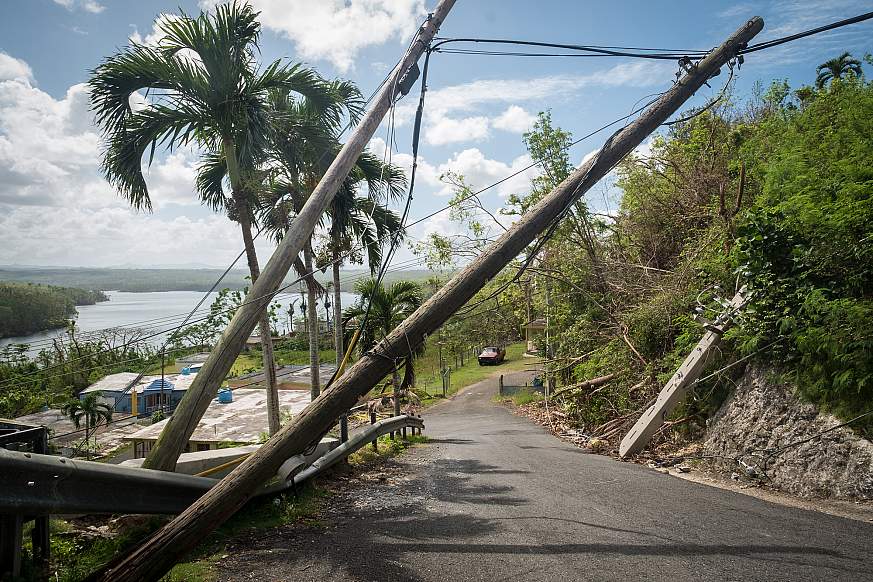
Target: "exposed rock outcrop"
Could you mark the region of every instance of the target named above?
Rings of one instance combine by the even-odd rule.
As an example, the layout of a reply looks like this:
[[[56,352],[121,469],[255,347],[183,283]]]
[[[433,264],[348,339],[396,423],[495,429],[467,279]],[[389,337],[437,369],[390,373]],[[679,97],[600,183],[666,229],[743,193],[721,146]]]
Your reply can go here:
[[[873,499],[873,443],[858,436],[848,427],[838,428],[804,443],[774,452],[787,444],[813,437],[840,424],[840,420],[831,415],[820,412],[816,406],[802,401],[794,395],[790,387],[775,381],[771,372],[765,368],[750,366],[733,393],[710,421],[704,444],[704,454],[719,456],[713,462],[717,469],[728,473],[735,472],[759,481],[779,490],[803,497],[867,500]]]

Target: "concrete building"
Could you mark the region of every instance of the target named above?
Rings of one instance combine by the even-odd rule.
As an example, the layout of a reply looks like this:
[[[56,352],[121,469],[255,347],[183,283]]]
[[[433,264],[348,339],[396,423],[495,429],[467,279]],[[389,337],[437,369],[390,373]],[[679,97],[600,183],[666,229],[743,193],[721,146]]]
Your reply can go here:
[[[311,385],[310,380],[309,365],[285,365],[277,368],[276,376],[277,380],[277,386],[279,390],[309,390]],[[245,388],[266,388],[264,375],[262,371],[256,371],[233,378],[228,380],[228,384],[232,389]],[[324,386],[331,377],[337,366],[331,364],[322,364],[319,369],[320,385]]]
[[[185,452],[213,450],[230,443],[256,444],[268,430],[268,424],[266,408],[266,392],[261,389],[241,389],[233,390],[233,401],[228,403],[219,403],[218,398],[212,401],[198,424],[185,448]],[[153,446],[168,420],[164,420],[127,436],[124,440],[133,444],[133,457],[138,458],[146,456]],[[310,402],[310,393],[304,390],[285,390],[279,392],[280,410],[283,414],[296,414],[303,410]]]

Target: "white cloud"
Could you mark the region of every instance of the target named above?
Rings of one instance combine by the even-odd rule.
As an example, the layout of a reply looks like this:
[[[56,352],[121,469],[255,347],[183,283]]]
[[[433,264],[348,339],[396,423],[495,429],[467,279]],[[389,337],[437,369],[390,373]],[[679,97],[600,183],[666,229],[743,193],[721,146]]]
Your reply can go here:
[[[610,68],[583,75],[555,75],[525,79],[500,79],[480,80],[428,91],[428,110],[436,116],[477,110],[481,107],[497,104],[517,105],[521,102],[541,102],[547,98],[551,99],[571,96],[583,89],[596,86],[603,87],[645,87],[668,83],[676,69],[674,63],[636,62],[618,64]],[[404,101],[397,105],[396,114],[398,123],[409,122],[413,117],[417,103]]]
[[[137,214],[124,207],[92,208],[63,208],[17,207],[0,214],[0,263],[13,264],[72,265],[108,266],[127,264],[173,264],[200,263],[216,265],[226,264],[236,257],[242,245],[238,226],[218,214],[194,219],[184,216],[163,219],[158,215]],[[262,243],[258,255],[265,258],[270,249]]]
[[[185,148],[174,151],[160,163],[156,164],[147,171],[146,176],[151,198],[159,204],[172,203],[182,205],[194,205],[199,204],[199,197],[195,191],[196,167],[198,160],[197,153],[191,149]]]
[[[58,4],[71,11],[77,8],[80,8],[87,12],[95,14],[102,12],[106,8],[95,0],[54,0],[55,3]]]
[[[492,124],[495,128],[514,133],[522,133],[528,131],[535,120],[536,116],[528,112],[520,106],[512,105],[493,120]]]
[[[251,0],[252,5],[260,12],[259,19],[263,26],[284,36],[295,43],[297,52],[303,59],[322,59],[330,62],[344,73],[353,67],[355,58],[359,51],[369,46],[378,45],[392,40],[407,41],[416,30],[426,13],[423,0],[297,0],[292,3],[282,0]],[[200,6],[204,9],[213,9],[219,0],[200,0]]]
[[[671,63],[646,63],[634,62],[619,64],[611,68],[584,75],[556,75],[526,79],[502,79],[480,80],[429,91],[425,112],[424,135],[427,142],[434,145],[481,140],[489,137],[489,128],[518,133],[525,132],[536,118],[518,103],[531,102],[537,107],[544,101],[554,101],[570,97],[589,87],[616,87],[620,86],[641,87],[668,83],[676,67]],[[399,126],[409,123],[414,117],[416,103],[407,100],[400,103],[395,110],[395,122]],[[504,103],[508,108],[494,118],[482,115],[489,109]]]
[[[134,29],[128,38],[133,42],[137,44],[142,44],[153,47],[158,45],[163,38],[164,34],[160,27],[163,22],[178,20],[179,16],[175,14],[166,13],[162,13],[157,16],[153,22],[151,31],[144,38],[135,25],[131,25]]]
[[[33,82],[33,74],[31,69],[27,63],[21,60],[11,56],[3,52],[0,52],[0,81],[5,81],[10,80],[30,83]]]
[[[477,148],[469,148],[455,154],[448,160],[437,167],[437,175],[442,175],[448,172],[452,172],[464,176],[466,184],[474,189],[480,189],[518,172],[518,174],[499,184],[496,188],[496,192],[501,196],[505,197],[512,193],[523,194],[529,190],[530,180],[539,174],[538,166],[527,168],[531,163],[531,158],[526,154],[517,157],[509,163],[487,158],[483,152]],[[447,184],[437,194],[447,196],[452,194],[452,188]]]
[[[417,185],[441,186],[442,184],[439,179],[440,173],[438,169],[419,155],[417,166],[416,181]],[[390,162],[404,170],[408,178],[411,172],[413,159],[411,154],[394,152],[390,156]],[[368,147],[369,151],[378,157],[387,159],[385,145],[385,140],[380,137],[376,137],[371,140]]]
[[[485,139],[489,132],[489,118],[482,116],[457,119],[446,117],[441,117],[430,122],[424,132],[426,142],[433,145],[441,145],[464,141],[475,141]]]
[[[135,262],[180,263],[179,257],[191,255],[193,249],[203,249],[202,262],[219,264],[237,253],[241,244],[238,229],[224,217],[211,215],[200,209],[194,186],[197,152],[184,148],[167,155],[160,154],[145,175],[157,212],[154,216],[135,213],[100,175],[99,164],[101,150],[99,130],[94,126],[86,85],[78,84],[70,87],[62,98],[57,99],[33,86],[29,67],[22,61],[0,54],[0,224],[0,262],[33,264],[106,265]],[[195,217],[161,214],[168,204],[185,205]]]

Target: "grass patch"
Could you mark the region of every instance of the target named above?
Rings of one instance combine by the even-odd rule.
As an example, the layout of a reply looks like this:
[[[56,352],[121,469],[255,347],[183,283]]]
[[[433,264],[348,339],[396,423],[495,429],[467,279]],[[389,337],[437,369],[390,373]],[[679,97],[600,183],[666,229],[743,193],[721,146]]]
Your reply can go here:
[[[303,523],[310,526],[319,524],[318,515],[321,500],[327,496],[328,492],[308,484],[298,490],[297,496],[289,493],[269,498],[254,499],[204,541],[191,555],[190,561],[178,564],[162,579],[166,582],[176,582],[196,580],[209,582],[218,579],[213,567],[224,551],[227,540],[251,530],[267,529],[294,523]],[[128,552],[166,522],[167,518],[155,516],[126,528],[114,537],[93,539],[78,535],[69,523],[61,520],[51,520],[51,531],[52,579],[71,582],[82,580],[91,573],[105,566],[115,557]],[[29,540],[25,544],[25,551],[30,553]],[[24,580],[33,573],[25,572]],[[24,564],[29,565],[31,560],[25,559]]]
[[[458,368],[452,368],[450,379],[450,388],[446,396],[451,396],[463,388],[497,374],[504,374],[521,371],[531,367],[540,360],[523,356],[526,348],[524,341],[506,346],[506,358],[503,363],[495,366],[480,366],[475,358],[465,361],[465,365]],[[424,406],[430,404],[441,398],[441,382],[438,376],[424,376],[428,369],[430,347],[428,349],[420,364],[416,362],[417,369],[421,370],[416,392],[419,394],[426,393],[428,397],[422,398]]]
[[[509,397],[512,402],[517,406],[522,406],[543,400],[544,396],[540,392],[524,389]]]
[[[196,561],[176,564],[170,572],[161,579],[162,582],[212,582],[218,579],[215,569],[215,565],[221,558],[221,554],[217,553]]]
[[[374,449],[370,443],[348,457],[348,463],[354,467],[361,467],[380,459],[394,457],[414,445],[428,442],[428,437],[421,435],[409,435],[406,440],[399,438],[393,440],[387,435],[377,438],[377,445],[378,449]]]

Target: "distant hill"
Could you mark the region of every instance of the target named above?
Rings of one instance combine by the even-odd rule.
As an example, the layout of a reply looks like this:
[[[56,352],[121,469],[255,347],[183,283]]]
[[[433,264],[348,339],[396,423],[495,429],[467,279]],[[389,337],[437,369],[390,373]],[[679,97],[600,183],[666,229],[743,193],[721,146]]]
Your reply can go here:
[[[81,305],[91,305],[109,299],[101,291],[62,286],[36,285],[25,282],[0,282],[0,338],[27,334],[65,326],[69,319],[75,317],[77,311],[75,307]]]
[[[0,267],[0,281],[24,282],[96,290],[115,290],[133,292],[178,291],[208,291],[222,273],[222,269],[162,269],[156,268],[138,269],[116,268],[98,268],[28,267]],[[427,270],[407,270],[388,273],[385,278],[388,283],[398,280],[408,280],[423,281],[434,274]],[[234,289],[246,286],[248,271],[237,269],[227,274],[219,286]],[[369,272],[363,269],[342,271],[342,291],[352,291],[356,280],[369,276]],[[315,276],[323,285],[330,281],[330,274],[319,273]],[[296,275],[287,277],[285,283],[289,284],[296,279]]]

